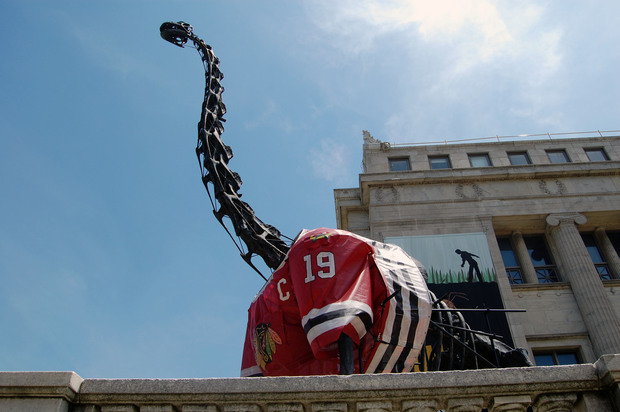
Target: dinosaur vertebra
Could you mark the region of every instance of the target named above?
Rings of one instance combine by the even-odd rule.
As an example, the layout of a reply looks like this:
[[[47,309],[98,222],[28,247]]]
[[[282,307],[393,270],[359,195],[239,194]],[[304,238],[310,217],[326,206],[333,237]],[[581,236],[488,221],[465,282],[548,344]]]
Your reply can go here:
[[[229,168],[228,163],[233,156],[231,148],[223,143],[221,136],[224,130],[223,124],[226,108],[222,100],[223,88],[220,83],[223,75],[219,68],[219,60],[214,54],[211,47],[201,39],[194,35],[192,25],[182,22],[164,22],[160,28],[160,37],[182,48],[191,39],[204,64],[206,84],[201,116],[198,125],[198,139],[196,151],[200,166],[203,183],[211,200],[214,215],[229,234],[239,249],[244,260],[260,274],[264,277],[251,261],[253,255],[259,255],[270,269],[276,269],[284,258],[289,248],[276,228],[261,221],[247,203],[241,200],[239,192],[242,182],[240,176]],[[245,252],[232,236],[224,221],[224,216],[229,218],[236,234],[246,244],[247,252]],[[209,184],[213,185],[213,192],[216,202],[212,199]]]

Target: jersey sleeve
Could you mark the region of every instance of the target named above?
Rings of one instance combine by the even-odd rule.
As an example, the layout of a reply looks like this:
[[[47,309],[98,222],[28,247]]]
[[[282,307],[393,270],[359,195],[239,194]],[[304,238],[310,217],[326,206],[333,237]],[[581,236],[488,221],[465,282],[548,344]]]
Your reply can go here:
[[[347,334],[357,344],[371,327],[373,322],[373,287],[371,273],[371,263],[373,248],[365,242],[345,232],[331,229],[316,229],[302,235],[293,245],[289,253],[290,276],[295,292],[303,329],[316,359],[323,359],[333,356],[340,334]]]

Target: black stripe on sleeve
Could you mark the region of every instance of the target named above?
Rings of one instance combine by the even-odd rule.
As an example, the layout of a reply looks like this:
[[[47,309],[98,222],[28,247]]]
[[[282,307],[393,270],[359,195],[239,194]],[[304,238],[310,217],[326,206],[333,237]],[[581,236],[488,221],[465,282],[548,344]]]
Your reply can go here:
[[[363,311],[358,308],[344,308],[325,313],[310,319],[306,323],[303,327],[306,334],[308,334],[311,329],[321,324],[329,321],[335,319],[343,317],[350,317],[355,316],[360,318],[365,326],[366,330],[370,330],[372,325],[372,321],[371,314]]]

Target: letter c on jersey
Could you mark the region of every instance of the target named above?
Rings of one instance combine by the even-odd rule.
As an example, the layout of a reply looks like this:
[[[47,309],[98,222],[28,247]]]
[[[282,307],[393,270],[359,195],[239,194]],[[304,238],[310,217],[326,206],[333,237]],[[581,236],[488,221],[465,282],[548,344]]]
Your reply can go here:
[[[281,288],[282,284],[286,284],[286,279],[282,278],[278,281],[277,286],[277,288],[279,293],[279,297],[281,301],[285,301],[289,299],[290,297],[290,292],[287,291],[284,295]]]

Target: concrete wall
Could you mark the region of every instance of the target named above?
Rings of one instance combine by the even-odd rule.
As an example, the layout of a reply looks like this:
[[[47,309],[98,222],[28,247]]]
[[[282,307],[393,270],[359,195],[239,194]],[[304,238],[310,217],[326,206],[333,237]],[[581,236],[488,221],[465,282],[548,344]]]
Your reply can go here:
[[[193,379],[84,379],[71,372],[0,372],[0,409],[4,412],[126,412],[320,412],[327,411],[350,412],[480,411],[483,407],[493,412],[504,411],[524,411],[531,405],[534,411],[577,411],[602,412],[618,410],[620,375],[620,355],[608,355],[591,364],[564,366],[402,374],[263,378]]]

